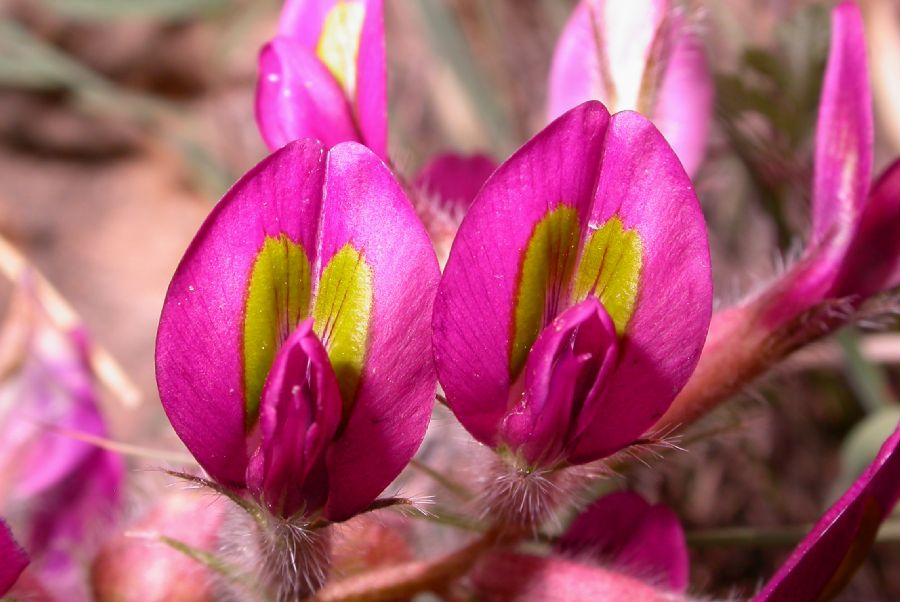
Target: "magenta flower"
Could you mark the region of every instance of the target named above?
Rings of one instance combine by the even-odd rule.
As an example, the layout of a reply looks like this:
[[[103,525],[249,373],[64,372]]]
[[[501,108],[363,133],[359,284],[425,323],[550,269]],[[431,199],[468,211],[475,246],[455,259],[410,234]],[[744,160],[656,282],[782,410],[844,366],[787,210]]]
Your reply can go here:
[[[195,549],[213,554],[217,552],[226,512],[226,505],[221,498],[212,498],[200,491],[177,491],[165,494],[145,515],[108,539],[91,563],[90,578],[94,602],[213,602],[223,596],[216,596],[216,580],[211,570],[202,564],[188,560],[183,553],[158,540],[163,537],[171,538]]]
[[[636,113],[624,112],[611,117],[600,103],[592,100],[570,111],[532,139],[499,168],[484,185],[459,229],[435,300],[434,337],[436,367],[450,407],[475,439],[511,454],[529,466],[590,462],[632,443],[662,414],[690,375],[698,359],[710,319],[712,290],[708,243],[702,214],[689,180],[677,158],[652,124]]]
[[[865,559],[881,524],[890,514],[900,497],[900,424],[883,445],[876,458],[846,492],[824,515],[809,534],[798,546],[755,600],[759,602],[770,602],[800,600],[829,601],[842,590]]]
[[[236,183],[207,218],[175,273],[164,304],[157,340],[157,377],[162,403],[177,433],[205,469],[218,482],[239,492],[246,489],[272,512],[283,517],[322,515],[329,520],[342,520],[365,508],[404,468],[423,438],[434,398],[436,380],[432,364],[429,316],[439,273],[432,247],[406,196],[385,165],[368,149],[356,143],[341,143],[328,151],[317,141],[303,140],[291,143],[267,158]]]
[[[18,544],[15,540],[7,524],[2,520],[0,520],[0,561],[0,596],[6,594],[13,586],[29,563],[29,559],[26,553]]]
[[[557,557],[543,557],[506,551],[493,553],[485,558],[476,568],[472,577],[480,601],[488,602],[690,602],[689,598],[669,590],[657,588],[653,584],[610,568],[596,566]]]
[[[509,552],[494,553],[483,560],[472,575],[475,586],[482,599],[509,602],[623,600],[670,601],[689,600],[678,594],[686,588],[689,568],[684,536],[675,516],[662,506],[650,506],[635,494],[617,493],[602,498],[576,519],[560,540],[556,551],[576,558],[543,557]],[[827,512],[754,600],[758,602],[829,601],[839,594],[866,557],[880,525],[890,514],[900,495],[900,430],[899,426],[882,447],[877,457],[841,498]],[[601,562],[599,567],[587,561]],[[659,589],[660,584],[672,589]]]
[[[800,260],[765,289],[736,306],[716,312],[696,375],[661,422],[662,427],[688,423],[803,343],[820,336],[853,318],[854,312],[869,296],[900,284],[900,166],[900,160],[894,162],[873,185],[870,181],[873,158],[873,122],[863,23],[858,7],[852,2],[844,2],[832,10],[832,40],[819,107],[812,198],[812,233]]]
[[[459,213],[460,219],[471,204],[486,180],[497,167],[493,159],[484,154],[462,155],[451,153],[439,154],[429,161],[418,173],[412,185],[421,194],[432,198],[450,212]]]
[[[319,139],[329,148],[343,141],[357,141],[365,144],[381,158],[387,161],[387,118],[386,63],[383,18],[383,0],[287,0],[282,12],[277,36],[261,50],[256,106],[257,121],[263,137],[272,150],[301,137]]]
[[[43,308],[26,286],[20,295],[3,332],[4,350],[18,358],[15,370],[9,373],[0,387],[0,509],[16,516],[37,570],[49,589],[66,595],[66,599],[77,600],[87,598],[79,563],[97,542],[120,500],[123,466],[120,457],[73,437],[71,432],[103,437],[108,433],[99,409],[86,351],[87,341],[82,331],[63,333],[53,324]]]
[[[713,105],[713,82],[706,60],[702,43],[687,21],[670,0],[581,0],[569,20],[557,44],[551,69],[548,112],[551,120],[580,103],[592,99],[600,100],[612,111],[637,110],[652,120],[673,148],[689,174],[696,172],[704,156]]]
[[[813,192],[812,232],[804,256],[778,286],[772,288],[766,320],[778,324],[826,299],[847,297],[856,302],[900,283],[900,161],[894,162],[873,186],[871,179],[873,156],[873,127],[872,104],[862,18],[855,2],[844,2],[832,11],[832,40],[820,103],[816,136],[815,169]]]
[[[497,166],[493,159],[483,154],[475,154],[468,156],[447,153],[436,156],[423,167],[413,181],[414,199],[417,212],[427,229],[434,245],[441,265],[445,264],[455,235],[466,212],[484,183]]]
[[[562,536],[556,547],[556,551],[581,558],[586,557],[648,582],[665,586],[674,591],[683,591],[687,588],[689,575],[689,560],[685,534],[677,517],[672,510],[661,504],[651,505],[635,492],[621,491],[600,498],[579,515]]]

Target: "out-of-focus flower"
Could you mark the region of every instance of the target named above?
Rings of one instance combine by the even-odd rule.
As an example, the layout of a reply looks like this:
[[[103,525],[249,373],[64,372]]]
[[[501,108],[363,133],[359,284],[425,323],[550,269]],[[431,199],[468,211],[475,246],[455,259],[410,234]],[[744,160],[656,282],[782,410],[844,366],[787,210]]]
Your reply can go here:
[[[362,514],[344,523],[337,528],[332,541],[332,561],[331,574],[339,578],[345,578],[372,569],[394,565],[413,560],[413,555],[408,539],[411,529],[400,521],[397,515],[374,516],[370,514]]]
[[[436,367],[451,409],[476,439],[503,452],[521,467],[550,467],[594,461],[631,444],[663,413],[694,368],[707,331],[711,310],[712,285],[706,228],[695,193],[677,157],[653,125],[637,113],[625,112],[611,116],[599,102],[589,101],[560,117],[501,165],[482,188],[460,228],[435,300],[434,333]]]
[[[320,140],[329,148],[343,141],[358,141],[369,147],[383,160],[387,161],[387,118],[386,63],[383,16],[383,0],[287,0],[282,12],[277,36],[261,50],[256,106],[257,121],[263,137],[270,148],[274,150],[293,140],[311,138]]]
[[[403,470],[422,440],[431,412],[436,384],[431,358],[431,307],[440,272],[430,242],[403,191],[384,164],[368,149],[354,142],[340,144],[327,151],[318,141],[302,140],[284,146],[254,168],[227,193],[202,226],[175,273],[164,303],[157,340],[157,377],[162,403],[177,433],[214,480],[239,492],[246,489],[273,514],[285,518],[343,520],[364,509]]]
[[[521,602],[564,600],[568,602],[590,602],[597,600],[648,601],[677,601],[690,599],[668,589],[656,589],[661,582],[680,592],[687,586],[688,560],[684,536],[676,517],[668,510],[659,506],[651,507],[636,495],[619,493],[602,498],[577,519],[562,537],[556,551],[603,563],[602,567],[567,559],[502,552],[489,555],[477,566],[472,578],[479,595],[486,600]],[[826,513],[754,600],[760,602],[824,601],[833,599],[845,587],[868,553],[880,525],[890,514],[900,496],[900,428],[899,424],[875,459],[858,479]]]
[[[417,212],[427,229],[434,245],[441,266],[445,265],[455,235],[466,212],[484,183],[497,166],[493,159],[483,154],[475,154],[467,156],[449,153],[436,156],[424,166],[413,181],[413,198]]]
[[[881,524],[890,515],[900,496],[900,424],[884,444],[875,459],[845,493],[824,515],[809,534],[798,546],[757,598],[757,602],[773,602],[801,600],[823,601],[832,599],[842,590],[865,559]]]
[[[832,16],[832,41],[820,102],[816,141],[812,212],[812,231],[804,256],[774,292],[767,318],[779,324],[826,298],[852,297],[858,300],[900,283],[900,162],[894,163],[873,186],[871,182],[874,136],[871,93],[866,60],[866,46],[861,15],[855,3],[845,2],[834,9]]]
[[[670,144],[690,175],[697,170],[704,156],[713,105],[713,83],[701,41],[671,0],[580,0],[558,41],[552,64],[549,89],[549,117],[553,119],[581,102],[592,99],[600,100],[612,111],[637,110],[652,120]]]
[[[597,601],[618,602],[687,602],[689,598],[667,589],[659,589],[649,583],[614,570],[559,558],[538,556],[509,552],[498,552],[487,556],[475,569],[472,579],[480,600],[487,602],[593,602]]]
[[[873,123],[863,24],[857,5],[846,1],[832,11],[832,40],[820,104],[816,141],[811,237],[800,259],[776,281],[740,304],[715,313],[703,355],[693,378],[662,421],[659,428],[688,423],[797,347],[849,321],[860,304],[873,294],[900,285],[900,160],[891,165],[873,185],[870,181],[873,157]]]
[[[86,337],[79,331],[64,333],[55,327],[35,296],[24,286],[2,333],[2,348],[5,377],[0,385],[0,507],[21,526],[27,547],[34,561],[34,569],[49,590],[66,594],[68,600],[79,600],[85,588],[80,561],[96,544],[119,502],[123,465],[118,456],[74,438],[73,432],[103,437],[107,432],[98,406],[86,351]]]
[[[98,602],[212,602],[215,598],[215,578],[211,570],[160,540],[163,536],[200,552],[215,553],[225,513],[222,499],[195,492],[178,492],[167,495],[141,519],[129,526],[128,531],[119,534],[107,541],[93,562],[91,572],[91,583],[94,599]]]
[[[646,582],[667,587],[675,591],[684,591],[688,585],[689,569],[689,558],[684,532],[678,519],[672,510],[661,504],[651,505],[636,493],[624,491],[606,495],[595,502],[577,517],[562,536],[556,547],[557,552],[573,555],[580,559],[587,558],[612,567]]]
[[[0,520],[0,559],[3,559],[0,563],[0,596],[4,595],[11,589],[18,579],[21,574],[29,564],[29,559],[26,553],[15,540],[8,526],[4,521]]]

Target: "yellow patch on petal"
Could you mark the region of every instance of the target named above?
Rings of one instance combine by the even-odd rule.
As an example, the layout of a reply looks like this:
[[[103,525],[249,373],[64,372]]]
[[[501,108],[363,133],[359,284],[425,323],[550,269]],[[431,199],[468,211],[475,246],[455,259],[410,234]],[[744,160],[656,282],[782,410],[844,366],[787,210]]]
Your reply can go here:
[[[636,230],[624,228],[621,220],[617,217],[612,217],[591,235],[586,242],[575,277],[574,302],[581,302],[591,293],[598,298],[613,321],[619,336],[623,333],[633,313],[637,297],[642,261],[642,247],[640,238]]]
[[[362,2],[356,2],[348,0],[339,0],[326,14],[316,50],[316,54],[328,68],[350,99],[355,97],[357,73],[357,61],[365,12],[365,7]]]
[[[277,351],[299,322],[309,311],[311,280],[310,264],[307,255],[302,247],[283,234],[278,237],[266,237],[251,271],[244,311],[243,340],[243,377],[245,397],[245,427],[249,430],[256,423],[263,387]]]
[[[346,416],[352,406],[361,374],[366,351],[373,297],[373,281],[372,272],[361,253],[354,249],[350,244],[346,244],[332,258],[325,267],[322,273],[313,311],[315,332],[320,338],[327,351],[341,391]]]
[[[509,367],[511,376],[514,380],[523,368],[529,352],[540,331],[556,316],[568,292],[568,287],[577,253],[580,229],[577,212],[573,207],[561,205],[544,217],[535,227],[524,254],[519,274],[519,283],[515,303]]]

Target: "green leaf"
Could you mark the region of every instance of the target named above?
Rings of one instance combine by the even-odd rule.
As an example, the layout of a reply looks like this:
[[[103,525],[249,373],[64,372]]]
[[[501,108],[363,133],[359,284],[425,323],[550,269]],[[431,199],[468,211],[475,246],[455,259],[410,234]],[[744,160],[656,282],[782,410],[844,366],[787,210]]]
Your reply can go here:
[[[44,4],[65,18],[84,20],[110,20],[126,18],[137,18],[171,20],[202,16],[223,10],[233,4],[235,0],[42,0]]]
[[[207,568],[226,579],[246,593],[251,595],[253,600],[264,600],[265,598],[251,578],[238,567],[231,565],[210,552],[197,548],[177,539],[159,534],[130,533],[130,536],[144,538],[161,543],[175,550]]]
[[[848,328],[841,331],[836,338],[843,352],[845,360],[845,372],[850,385],[863,408],[869,413],[880,411],[884,407],[892,405],[893,402],[889,394],[889,385],[883,372],[863,355],[860,348],[860,336],[854,329]]]
[[[124,120],[148,131],[180,155],[199,184],[217,198],[234,179],[193,136],[179,130],[186,128],[159,127],[184,118],[184,107],[160,98],[125,89],[41,39],[13,20],[0,19],[0,86],[37,90],[56,89],[69,90],[80,109],[105,117]]]
[[[18,88],[37,89],[51,89],[98,83],[96,78],[91,78],[85,71],[59,51],[33,35],[15,21],[5,19],[0,21],[0,85]]]
[[[833,501],[838,499],[853,483],[865,469],[875,458],[884,441],[892,434],[900,420],[900,406],[893,405],[883,407],[877,411],[870,414],[854,426],[844,439],[840,452],[841,462],[841,472],[832,486],[829,496],[829,500]]]

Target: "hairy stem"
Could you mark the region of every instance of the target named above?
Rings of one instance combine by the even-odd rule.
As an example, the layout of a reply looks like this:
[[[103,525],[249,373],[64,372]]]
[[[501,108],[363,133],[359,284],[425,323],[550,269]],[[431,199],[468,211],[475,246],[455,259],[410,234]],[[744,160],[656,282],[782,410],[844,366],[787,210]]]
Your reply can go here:
[[[675,428],[680,429],[698,419],[768,369],[775,360],[767,350],[766,337],[748,320],[742,319],[741,310],[729,310],[714,314],[707,341],[703,348],[697,367],[687,383],[663,417],[652,427],[652,431],[669,431]]]
[[[707,341],[703,348],[698,365],[688,382],[668,410],[652,428],[651,432],[674,432],[692,423],[738,392],[796,350],[834,331],[850,322],[854,314],[843,300],[827,300],[791,320],[777,326],[767,326],[761,316],[772,299],[763,297],[755,303],[717,312],[713,317]]]

